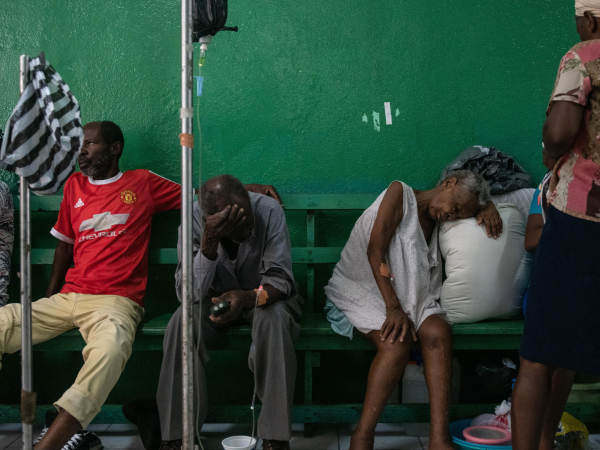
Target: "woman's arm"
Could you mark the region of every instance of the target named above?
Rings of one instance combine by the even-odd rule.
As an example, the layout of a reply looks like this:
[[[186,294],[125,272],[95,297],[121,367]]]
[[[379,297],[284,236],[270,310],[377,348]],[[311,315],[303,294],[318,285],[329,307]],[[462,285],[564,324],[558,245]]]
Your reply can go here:
[[[525,234],[525,239],[524,243],[526,251],[530,253],[534,253],[536,249],[539,242],[544,225],[542,214],[529,214]]]
[[[543,127],[543,141],[545,150],[553,159],[559,159],[572,148],[573,143],[579,132],[581,124],[585,111],[585,107],[579,104],[566,101],[554,101],[551,106],[547,117]]]
[[[488,237],[496,239],[502,233],[503,225],[502,220],[498,211],[491,199],[484,208],[475,216],[478,225],[484,225],[487,233]]]
[[[391,282],[386,256],[390,243],[403,217],[403,185],[399,182],[394,182],[389,187],[380,205],[370,237],[367,254],[374,278],[386,304],[386,320],[381,330],[381,336],[382,342],[389,337],[392,343],[400,336],[400,341],[403,342],[405,338],[410,333],[416,342],[416,335],[413,323],[402,309]]]
[[[376,282],[388,309],[392,308],[399,307],[398,299],[392,287],[391,279],[382,274],[382,265],[387,266],[387,262],[386,255],[391,241],[403,217],[403,188],[402,184],[398,182],[394,182],[389,187],[380,205],[374,225],[371,233],[367,251],[368,259]]]

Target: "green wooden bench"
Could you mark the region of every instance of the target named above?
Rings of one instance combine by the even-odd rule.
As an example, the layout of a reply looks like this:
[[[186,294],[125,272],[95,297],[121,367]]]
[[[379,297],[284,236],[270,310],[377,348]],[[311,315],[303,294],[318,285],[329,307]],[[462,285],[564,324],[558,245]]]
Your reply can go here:
[[[303,403],[294,405],[293,420],[298,423],[357,423],[361,410],[361,404],[316,404],[313,400],[313,369],[320,366],[322,351],[372,350],[371,344],[359,335],[352,340],[334,334],[321,309],[315,307],[315,296],[321,296],[322,284],[315,282],[315,267],[335,264],[339,259],[344,241],[354,220],[347,220],[345,235],[337,239],[338,246],[316,246],[316,217],[327,212],[354,211],[357,216],[375,200],[377,194],[282,194],[288,221],[296,225],[292,234],[292,258],[295,267],[304,268],[305,296],[305,310],[302,322],[302,331],[296,349],[303,358],[304,371],[297,376],[303,378],[304,392]],[[463,325],[453,327],[455,350],[518,350],[523,328],[523,320],[514,320]],[[161,351],[163,336],[171,314],[164,312],[149,316],[140,326],[134,345],[134,353],[142,351]],[[428,405],[400,405],[387,405],[381,422],[426,422],[430,418]],[[225,406],[211,405],[207,422],[242,423],[251,421],[250,405]],[[76,329],[52,340],[35,346],[33,352],[55,352],[80,351],[85,343]],[[61,202],[61,196],[31,197],[32,220],[38,216],[45,219],[45,226],[52,225]],[[169,247],[163,247],[160,239],[152,239],[149,254],[150,265],[173,266],[178,262],[173,238]],[[452,405],[451,414],[453,420],[473,417],[481,413],[492,411],[496,405],[476,404]],[[569,405],[569,411],[584,422],[598,422],[600,417],[600,404],[581,403]],[[250,328],[244,327],[228,331],[228,344],[219,350],[249,349],[250,344]],[[46,248],[33,244],[31,258],[32,266],[52,266],[55,241],[47,241]],[[121,411],[121,405],[106,404],[95,420],[96,423],[126,423]],[[178,213],[170,213],[169,221],[157,215],[153,223],[153,237],[167,231],[162,222],[170,222],[170,228],[177,228]],[[20,422],[18,405],[0,405],[0,422]],[[42,420],[43,413],[50,405],[38,405],[38,420]],[[148,285],[149,294],[160,287],[155,285],[150,275]],[[18,268],[19,255],[16,248],[12,268]],[[44,231],[33,229],[33,237]],[[302,246],[295,245],[294,241],[306,243]],[[176,236],[176,230],[170,229],[171,234]],[[148,392],[148,397],[154,396],[154,392]],[[151,306],[147,298],[147,310]],[[20,204],[15,196],[15,205]],[[172,290],[171,297],[176,297]]]

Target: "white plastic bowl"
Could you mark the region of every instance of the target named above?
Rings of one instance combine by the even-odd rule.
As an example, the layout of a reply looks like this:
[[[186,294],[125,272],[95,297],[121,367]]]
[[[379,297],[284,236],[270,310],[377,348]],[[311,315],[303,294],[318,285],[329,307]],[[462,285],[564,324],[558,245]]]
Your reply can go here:
[[[256,448],[257,440],[254,438],[252,438],[252,442],[250,442],[251,437],[247,436],[233,436],[223,440],[222,445],[224,450],[253,450]]]

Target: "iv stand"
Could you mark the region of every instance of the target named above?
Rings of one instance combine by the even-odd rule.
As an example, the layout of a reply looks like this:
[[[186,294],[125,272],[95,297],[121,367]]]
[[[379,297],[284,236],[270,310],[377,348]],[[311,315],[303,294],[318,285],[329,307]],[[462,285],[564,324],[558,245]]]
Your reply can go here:
[[[194,450],[193,371],[193,353],[194,349],[192,321],[193,307],[192,285],[193,270],[192,247],[193,182],[192,172],[193,156],[193,148],[185,146],[182,141],[181,152],[181,208],[182,252],[181,256],[182,270],[182,388],[183,405],[182,409],[183,425],[182,450]],[[192,0],[181,0],[181,133],[193,135],[192,120],[192,78],[193,70],[192,61],[193,55],[192,32],[193,28],[192,5]]]
[[[23,450],[32,450],[33,438],[33,425],[28,420],[24,420],[24,412],[32,410],[30,402],[33,395],[32,376],[32,324],[31,301],[31,235],[30,212],[30,193],[28,181],[21,175],[20,180],[20,290],[21,316],[21,347],[22,381],[22,397],[21,406]],[[22,95],[28,83],[29,71],[29,57],[25,55],[20,55],[20,92]],[[35,400],[32,408],[35,415]]]

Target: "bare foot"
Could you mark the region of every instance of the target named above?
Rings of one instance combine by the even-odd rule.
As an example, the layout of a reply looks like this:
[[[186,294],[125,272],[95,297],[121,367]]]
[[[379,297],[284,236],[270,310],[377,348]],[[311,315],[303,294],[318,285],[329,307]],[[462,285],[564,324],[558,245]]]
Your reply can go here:
[[[374,433],[363,433],[356,429],[352,434],[351,439],[349,450],[373,450],[374,446]]]
[[[430,438],[429,444],[428,446],[428,450],[455,450],[451,437],[447,436],[442,438]]]

